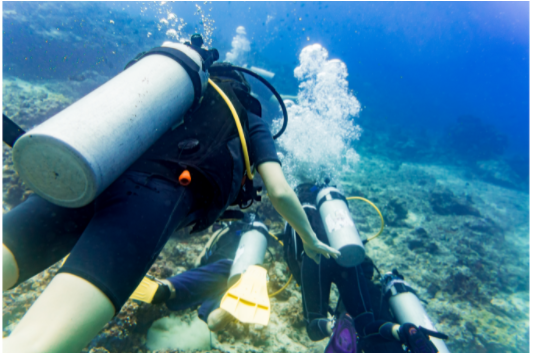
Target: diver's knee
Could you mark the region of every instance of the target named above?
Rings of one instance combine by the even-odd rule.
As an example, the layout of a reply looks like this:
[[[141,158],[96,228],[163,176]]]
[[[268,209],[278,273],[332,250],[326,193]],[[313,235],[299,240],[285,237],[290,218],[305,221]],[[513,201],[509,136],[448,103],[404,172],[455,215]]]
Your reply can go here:
[[[11,288],[15,285],[18,280],[19,276],[19,269],[15,258],[12,252],[3,244],[3,291],[7,290]]]

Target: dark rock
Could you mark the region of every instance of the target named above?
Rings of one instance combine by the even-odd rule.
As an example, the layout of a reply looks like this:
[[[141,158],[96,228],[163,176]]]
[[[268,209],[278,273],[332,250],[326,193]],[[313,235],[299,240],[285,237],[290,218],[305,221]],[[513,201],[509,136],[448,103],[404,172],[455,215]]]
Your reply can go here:
[[[415,235],[422,238],[426,238],[430,236],[428,234],[427,232],[424,228],[420,227],[416,227],[414,231]]]
[[[465,326],[466,330],[470,332],[475,335],[477,332],[477,326],[473,323],[469,321],[465,323]]]
[[[430,198],[430,203],[432,208],[437,214],[444,215],[470,215],[474,216],[479,217],[481,216],[480,212],[474,207],[473,207],[471,202],[466,198],[461,198],[454,195],[452,191],[446,188],[447,189],[437,189],[431,193]]]
[[[451,325],[460,325],[460,321],[462,320],[459,314],[450,311],[446,311],[443,315],[440,316],[440,322],[444,322],[444,321]]]
[[[433,298],[434,298],[437,292],[440,291],[440,286],[434,283],[431,283],[427,289],[428,294]]]
[[[395,198],[395,199],[390,200],[385,210],[384,215],[385,223],[390,226],[403,226],[407,225],[403,222],[408,216],[408,211],[403,204],[399,199]]]
[[[465,224],[466,227],[474,231],[487,234],[494,235],[498,234],[503,235],[503,229],[497,225],[494,221],[489,218],[476,219],[478,220],[471,221]]]
[[[457,295],[463,299],[472,301],[474,303],[478,304],[484,301],[486,302],[491,300],[488,296],[486,297],[481,294],[479,289],[478,280],[474,278],[465,275],[460,271],[446,280],[446,286],[444,290],[446,292],[453,295]]]
[[[408,246],[410,250],[413,250],[419,248],[423,248],[425,246],[423,241],[421,240],[412,240],[408,242]]]
[[[432,242],[431,242],[427,245],[427,249],[429,253],[434,254],[438,253],[440,249],[438,245],[436,243]]]

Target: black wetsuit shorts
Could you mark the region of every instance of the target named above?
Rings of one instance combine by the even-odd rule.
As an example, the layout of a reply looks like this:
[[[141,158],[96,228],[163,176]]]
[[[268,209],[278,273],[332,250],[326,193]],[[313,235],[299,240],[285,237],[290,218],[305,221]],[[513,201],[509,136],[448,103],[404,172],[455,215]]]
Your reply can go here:
[[[191,223],[195,207],[196,194],[190,189],[169,181],[143,173],[128,171],[121,176],[92,203],[85,207],[73,209],[56,206],[35,195],[9,212],[3,215],[3,243],[13,254],[19,268],[18,284],[42,271],[70,253],[69,257],[59,272],[72,274],[87,280],[103,292],[113,304],[117,313],[139,284],[174,231]]]

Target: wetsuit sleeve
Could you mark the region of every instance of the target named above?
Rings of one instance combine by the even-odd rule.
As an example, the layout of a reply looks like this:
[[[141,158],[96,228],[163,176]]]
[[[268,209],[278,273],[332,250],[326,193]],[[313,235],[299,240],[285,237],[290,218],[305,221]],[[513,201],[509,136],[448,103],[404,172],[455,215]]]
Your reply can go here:
[[[249,125],[249,135],[251,144],[250,155],[252,163],[257,167],[261,164],[267,162],[276,162],[281,164],[276,151],[275,144],[268,126],[268,124],[259,117],[249,112],[248,111]]]

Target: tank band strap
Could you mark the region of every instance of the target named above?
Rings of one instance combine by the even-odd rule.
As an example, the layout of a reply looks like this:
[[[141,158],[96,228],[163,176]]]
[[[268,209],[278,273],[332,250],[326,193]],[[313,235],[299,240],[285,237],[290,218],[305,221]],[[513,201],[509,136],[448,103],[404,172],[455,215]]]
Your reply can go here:
[[[410,286],[402,280],[394,280],[385,290],[384,295],[387,300],[391,297],[394,296],[399,295],[399,294],[408,292],[412,293],[416,296],[418,297],[415,290]]]
[[[200,68],[189,56],[177,49],[168,47],[156,47],[148,51],[141,53],[137,56],[125,66],[125,70],[145,57],[150,55],[157,54],[169,57],[179,63],[184,70],[186,71],[192,82],[194,89],[194,99],[192,107],[190,110],[193,111],[198,107],[202,98],[202,85],[199,73]]]
[[[324,202],[334,200],[341,200],[343,201],[348,205],[346,198],[344,195],[335,191],[327,194],[322,198],[320,200],[317,205],[318,210]]]
[[[251,228],[254,229],[258,230],[260,232],[265,235],[270,233],[269,232],[269,231],[266,225],[265,226],[262,222],[256,221],[251,224]]]

